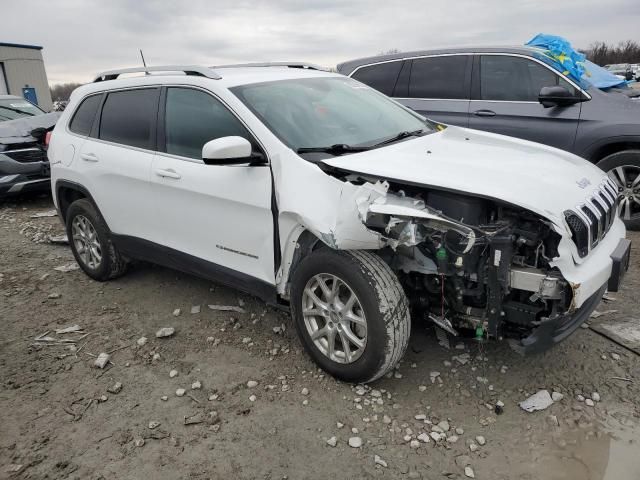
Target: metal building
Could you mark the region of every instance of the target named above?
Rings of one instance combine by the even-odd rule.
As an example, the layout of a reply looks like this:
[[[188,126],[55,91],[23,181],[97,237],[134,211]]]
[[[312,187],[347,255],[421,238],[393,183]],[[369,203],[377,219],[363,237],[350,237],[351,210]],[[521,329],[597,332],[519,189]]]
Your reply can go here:
[[[52,108],[52,101],[43,59],[41,46],[6,43],[0,42],[0,95],[7,94],[20,96],[40,106],[44,110],[49,112]]]

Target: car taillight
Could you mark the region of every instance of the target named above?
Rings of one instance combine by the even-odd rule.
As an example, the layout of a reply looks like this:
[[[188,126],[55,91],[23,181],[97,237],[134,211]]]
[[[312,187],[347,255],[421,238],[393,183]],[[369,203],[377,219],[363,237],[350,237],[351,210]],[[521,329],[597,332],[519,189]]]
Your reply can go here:
[[[50,143],[52,135],[52,131],[48,131],[45,136],[45,139],[44,143],[45,147],[48,147]]]

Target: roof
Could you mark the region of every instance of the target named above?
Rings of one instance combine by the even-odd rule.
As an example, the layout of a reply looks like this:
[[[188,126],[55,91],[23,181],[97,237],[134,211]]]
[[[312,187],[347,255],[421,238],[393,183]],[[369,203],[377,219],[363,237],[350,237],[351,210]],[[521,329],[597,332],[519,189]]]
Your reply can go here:
[[[430,50],[423,50],[383,55],[379,55],[346,61],[337,66],[337,70],[344,75],[348,75],[360,66],[387,61],[424,56],[449,54],[500,53],[523,54],[530,54],[533,52],[539,52],[540,50],[533,47],[521,46],[495,46],[491,47],[470,47],[446,48]]]
[[[323,77],[342,77],[342,75],[325,71],[306,68],[288,68],[284,66],[278,65],[270,67],[245,66],[229,67],[222,67],[217,70],[211,69],[211,76],[187,75],[177,71],[166,72],[162,70],[169,67],[158,67],[162,73],[153,73],[149,75],[144,75],[142,67],[134,70],[140,71],[140,75],[105,80],[86,84],[73,91],[72,97],[85,95],[91,93],[113,90],[119,88],[172,84],[199,85],[203,86],[210,85],[215,85],[221,88],[231,88],[236,86],[273,81]],[[211,67],[199,67],[189,66],[198,70],[209,69]],[[120,69],[107,72],[111,73],[129,69]],[[171,69],[179,68],[175,66]]]
[[[21,44],[2,42],[0,42],[0,47],[6,47],[21,48],[28,49],[41,50],[44,48],[41,46],[33,45]]]

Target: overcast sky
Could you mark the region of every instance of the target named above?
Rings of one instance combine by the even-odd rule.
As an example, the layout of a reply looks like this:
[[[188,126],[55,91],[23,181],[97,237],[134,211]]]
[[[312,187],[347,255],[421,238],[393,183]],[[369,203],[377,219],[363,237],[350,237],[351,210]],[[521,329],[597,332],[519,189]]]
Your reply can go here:
[[[289,0],[256,1],[246,0],[100,0],[0,0],[1,24],[0,41],[43,45],[49,82],[88,81],[100,70],[139,65],[139,48],[143,49],[148,64],[213,64],[253,61],[301,60],[332,66],[341,61],[374,54],[394,48],[404,51],[447,46],[521,44],[540,32],[566,36],[576,48],[588,47],[595,40],[614,42],[630,39],[638,40],[640,29],[640,0],[469,0],[439,1]]]

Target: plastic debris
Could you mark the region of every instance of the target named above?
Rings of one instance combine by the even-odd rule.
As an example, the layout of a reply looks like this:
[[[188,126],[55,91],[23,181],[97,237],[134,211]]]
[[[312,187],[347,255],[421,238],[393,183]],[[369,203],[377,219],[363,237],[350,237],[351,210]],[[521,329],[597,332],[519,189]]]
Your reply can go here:
[[[531,413],[531,412],[543,410],[547,408],[554,403],[552,398],[548,390],[541,390],[518,404],[524,410]]]

